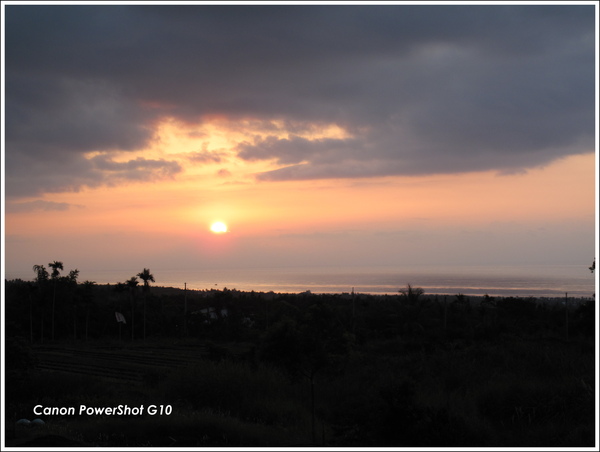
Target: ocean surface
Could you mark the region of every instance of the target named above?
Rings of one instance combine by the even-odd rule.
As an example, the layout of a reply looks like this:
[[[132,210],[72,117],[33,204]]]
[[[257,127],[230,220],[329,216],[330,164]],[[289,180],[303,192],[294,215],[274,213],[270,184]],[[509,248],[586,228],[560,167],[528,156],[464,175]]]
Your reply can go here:
[[[422,266],[403,267],[289,268],[216,269],[189,271],[150,269],[155,279],[155,286],[184,288],[184,282],[190,290],[221,289],[225,288],[247,291],[286,293],[298,293],[308,291],[315,293],[339,293],[350,292],[376,294],[396,294],[408,284],[424,289],[426,294],[456,294],[475,295],[534,297],[564,297],[566,292],[569,297],[590,298],[596,292],[595,283],[596,274],[592,274],[586,265],[542,266]],[[101,284],[123,282],[142,270],[80,271],[79,281],[89,280]],[[33,274],[13,275],[7,272],[6,279],[21,278],[27,280],[33,280]]]

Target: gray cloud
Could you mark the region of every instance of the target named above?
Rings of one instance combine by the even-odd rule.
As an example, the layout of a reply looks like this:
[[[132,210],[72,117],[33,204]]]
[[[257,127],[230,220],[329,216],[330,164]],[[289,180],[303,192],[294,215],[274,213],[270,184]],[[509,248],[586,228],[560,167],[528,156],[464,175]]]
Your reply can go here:
[[[358,154],[364,149],[357,140],[351,139],[316,139],[310,140],[302,137],[292,136],[286,139],[277,138],[272,135],[253,144],[245,142],[240,144],[237,149],[239,157],[248,160],[263,160],[276,159],[281,164],[299,163],[306,160],[318,163],[325,163],[329,161],[336,163],[345,155],[352,154]]]
[[[65,211],[74,208],[82,208],[84,206],[60,202],[55,202],[40,200],[33,200],[35,201],[21,202],[8,202],[5,207],[7,212],[14,213],[41,211]]]
[[[25,153],[18,153],[6,152],[6,159],[7,164],[6,179],[7,195],[14,197],[24,197],[39,196],[45,193],[54,193],[72,191],[78,191],[84,187],[97,187],[105,185],[112,186],[125,183],[134,182],[153,181],[172,178],[183,170],[178,162],[162,160],[153,160],[138,158],[124,162],[113,161],[109,155],[99,155],[89,159],[81,155],[62,152],[51,152],[46,158]]]
[[[139,181],[170,178],[182,170],[177,162],[161,160],[151,160],[140,158],[123,162],[115,162],[105,155],[99,155],[90,159],[95,169],[105,177],[105,182],[112,183],[117,183],[121,180],[135,180]]]
[[[278,120],[298,128],[306,124],[335,124],[348,131],[350,139],[308,139],[292,134],[286,139],[272,137],[238,146],[240,158],[275,160],[286,167],[260,176],[264,180],[296,178],[361,177],[400,174],[428,174],[482,170],[517,171],[541,165],[568,155],[594,150],[594,86],[595,26],[593,5],[362,5],[187,5],[183,6],[71,5],[7,5],[5,18],[7,195],[73,189],[85,185],[175,174],[178,169],[171,163],[130,163],[117,170],[106,161],[89,162],[81,156],[88,151],[140,150],[149,141],[153,123],[165,115],[187,121],[201,121],[204,115],[225,115],[233,119]]]
[[[203,150],[198,152],[189,153],[187,157],[190,162],[197,163],[219,163],[223,162],[226,158],[226,153],[219,151],[213,151]]]

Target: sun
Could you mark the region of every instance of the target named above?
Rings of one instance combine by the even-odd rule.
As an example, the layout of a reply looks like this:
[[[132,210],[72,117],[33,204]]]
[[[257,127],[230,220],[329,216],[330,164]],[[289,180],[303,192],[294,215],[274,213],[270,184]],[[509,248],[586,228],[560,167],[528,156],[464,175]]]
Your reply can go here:
[[[228,232],[228,228],[226,224],[220,221],[218,221],[211,224],[210,229],[213,233],[220,234]]]

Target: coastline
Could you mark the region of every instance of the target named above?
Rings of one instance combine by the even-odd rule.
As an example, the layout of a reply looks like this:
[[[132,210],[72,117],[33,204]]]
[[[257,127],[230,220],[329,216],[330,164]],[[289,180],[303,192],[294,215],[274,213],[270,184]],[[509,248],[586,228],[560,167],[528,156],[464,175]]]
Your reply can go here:
[[[423,288],[427,295],[450,295],[463,294],[467,296],[499,296],[561,298],[567,293],[569,297],[586,298],[596,293],[596,275],[591,275],[586,265],[488,266],[401,265],[395,266],[296,267],[272,268],[267,267],[245,268],[207,268],[181,270],[150,267],[155,278],[155,286],[171,287],[192,290],[231,289],[252,292],[300,293],[305,292],[329,294],[354,292],[378,295],[394,295],[407,284]],[[93,281],[100,285],[113,284],[125,281],[137,272],[133,269],[98,270],[81,268],[79,281]],[[34,275],[31,271],[16,271],[7,269],[5,277],[9,280],[14,279],[32,280]]]

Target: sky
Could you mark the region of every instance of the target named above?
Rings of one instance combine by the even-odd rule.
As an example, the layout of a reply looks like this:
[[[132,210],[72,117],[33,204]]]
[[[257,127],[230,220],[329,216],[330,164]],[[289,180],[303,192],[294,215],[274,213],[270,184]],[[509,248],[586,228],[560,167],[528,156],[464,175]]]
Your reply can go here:
[[[338,4],[90,5],[24,4],[3,2],[3,142],[4,266],[6,277],[34,278],[32,266],[58,260],[87,280],[100,270],[169,270],[418,265],[590,265],[597,254],[596,180],[597,156],[596,2],[573,4]],[[227,224],[228,232],[217,234],[209,229],[216,220]]]

